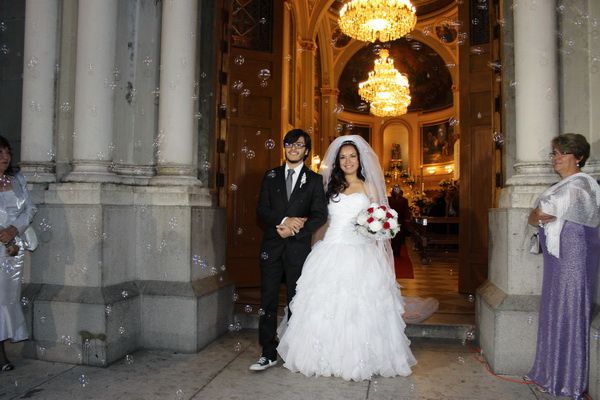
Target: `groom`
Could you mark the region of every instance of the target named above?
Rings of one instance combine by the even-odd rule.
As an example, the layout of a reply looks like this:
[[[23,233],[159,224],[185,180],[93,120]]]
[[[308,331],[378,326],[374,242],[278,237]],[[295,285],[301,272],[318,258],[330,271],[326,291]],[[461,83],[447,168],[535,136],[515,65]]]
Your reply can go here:
[[[259,342],[262,347],[262,355],[256,363],[250,366],[250,370],[261,371],[277,364],[277,349],[278,341],[276,335],[279,292],[281,282],[285,279],[287,290],[287,306],[295,295],[296,283],[300,276],[303,264],[311,249],[311,236],[327,219],[327,204],[324,191],[322,177],[305,166],[304,161],[311,150],[311,140],[309,135],[301,129],[292,129],[284,137],[286,164],[266,172],[262,182],[258,203],[257,214],[260,221],[264,226],[264,234],[261,246],[260,260],[261,272],[261,307],[264,312],[259,319]]]

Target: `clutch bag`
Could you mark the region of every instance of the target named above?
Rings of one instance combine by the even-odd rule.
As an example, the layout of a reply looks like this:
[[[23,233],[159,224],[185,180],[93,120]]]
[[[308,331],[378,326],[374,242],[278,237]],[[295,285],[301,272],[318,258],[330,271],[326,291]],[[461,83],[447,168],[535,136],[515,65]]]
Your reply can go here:
[[[533,254],[538,254],[542,253],[538,233],[535,233],[531,236],[530,241],[530,247],[529,252]]]
[[[37,248],[39,243],[36,232],[32,226],[29,226],[24,232],[22,236],[23,244],[23,245],[26,250],[33,251]]]

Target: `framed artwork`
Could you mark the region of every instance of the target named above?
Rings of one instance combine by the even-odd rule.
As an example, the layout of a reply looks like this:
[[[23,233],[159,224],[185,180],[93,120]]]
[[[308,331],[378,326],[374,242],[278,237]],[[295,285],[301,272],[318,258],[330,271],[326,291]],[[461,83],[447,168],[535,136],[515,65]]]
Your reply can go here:
[[[421,127],[422,141],[422,156],[423,164],[436,164],[450,162],[454,161],[454,145],[456,138],[453,127],[452,128],[447,120],[436,124],[424,125]]]

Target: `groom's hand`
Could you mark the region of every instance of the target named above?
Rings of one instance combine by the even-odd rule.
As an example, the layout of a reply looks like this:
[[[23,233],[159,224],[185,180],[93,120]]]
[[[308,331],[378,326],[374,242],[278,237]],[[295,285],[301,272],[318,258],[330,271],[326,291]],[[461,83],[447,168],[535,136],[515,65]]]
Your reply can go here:
[[[277,225],[276,230],[277,228],[277,233],[283,238],[287,238],[294,235],[295,233],[291,228],[284,224],[280,224],[282,225]]]

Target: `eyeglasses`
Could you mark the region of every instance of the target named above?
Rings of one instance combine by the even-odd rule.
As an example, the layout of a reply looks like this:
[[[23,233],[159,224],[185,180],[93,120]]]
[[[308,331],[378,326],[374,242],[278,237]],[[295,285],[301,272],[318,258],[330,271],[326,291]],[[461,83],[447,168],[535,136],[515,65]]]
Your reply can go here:
[[[301,149],[307,146],[305,145],[307,144],[300,142],[297,142],[293,143],[284,143],[284,147],[287,148],[292,148]]]
[[[564,152],[556,150],[552,151],[554,152],[548,153],[548,157],[551,159],[555,158],[561,156],[559,157],[565,156],[569,154],[574,154],[569,152]]]

